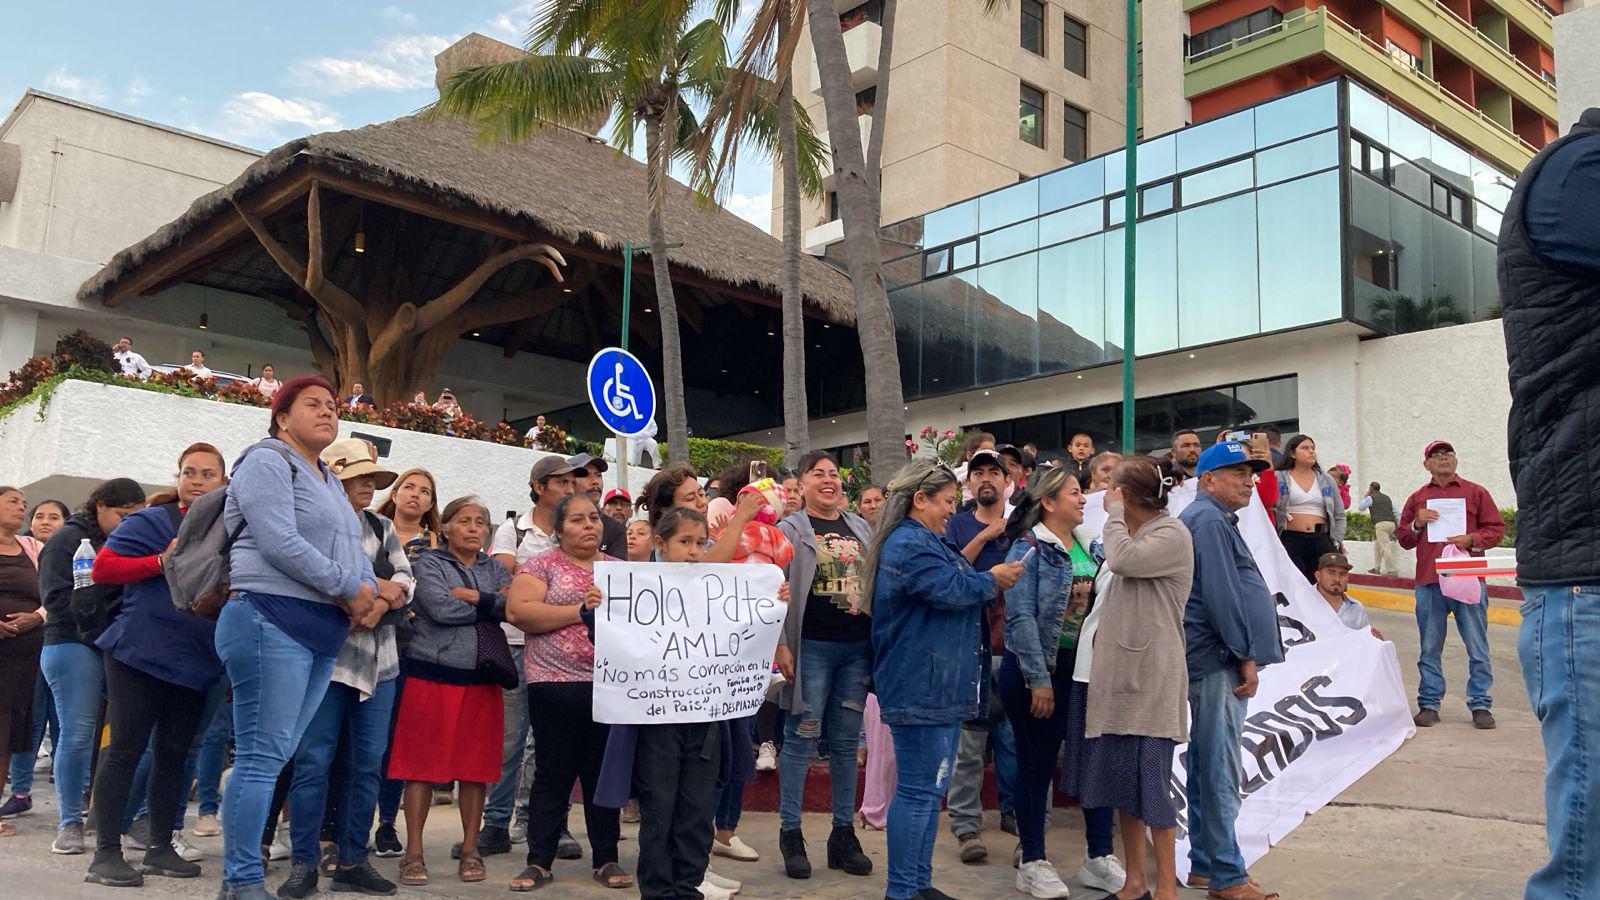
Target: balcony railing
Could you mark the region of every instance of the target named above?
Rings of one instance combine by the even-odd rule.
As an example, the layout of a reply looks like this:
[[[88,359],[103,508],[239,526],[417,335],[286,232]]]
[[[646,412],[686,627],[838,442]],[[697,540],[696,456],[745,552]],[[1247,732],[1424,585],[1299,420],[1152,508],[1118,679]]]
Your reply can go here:
[[[1554,86],[1550,79],[1530,67],[1507,48],[1502,46],[1481,30],[1458,14],[1441,0],[1432,0],[1437,7],[1456,21],[1461,27],[1470,31],[1478,38],[1480,44],[1489,48],[1512,62],[1539,83],[1550,86],[1553,95]],[[1543,9],[1535,0],[1529,1]]]

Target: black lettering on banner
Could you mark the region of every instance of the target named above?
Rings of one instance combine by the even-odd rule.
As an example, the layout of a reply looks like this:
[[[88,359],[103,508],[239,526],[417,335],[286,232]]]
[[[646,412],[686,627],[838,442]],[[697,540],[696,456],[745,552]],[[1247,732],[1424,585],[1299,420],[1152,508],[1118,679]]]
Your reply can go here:
[[[1308,644],[1316,640],[1315,634],[1302,622],[1290,616],[1279,614],[1277,618],[1278,625],[1285,648]],[[1274,599],[1278,607],[1288,608],[1290,604],[1287,598],[1282,592],[1274,594]],[[1290,638],[1283,633],[1287,631],[1293,632],[1295,636]]]
[[[1352,726],[1364,720],[1367,716],[1367,712],[1361,700],[1354,697],[1334,695],[1324,696],[1317,694],[1318,689],[1328,687],[1333,681],[1325,675],[1317,675],[1306,681],[1301,690],[1319,707],[1329,708],[1334,707],[1348,709],[1350,713],[1336,717],[1338,721],[1348,726]]]
[[[1318,739],[1335,736],[1343,730],[1323,711],[1311,705],[1305,697],[1297,694],[1278,699],[1274,708],[1280,715],[1309,726],[1314,732]],[[1304,715],[1297,711],[1297,708],[1304,711]]]
[[[1327,675],[1315,675],[1302,685],[1301,693],[1280,698],[1271,708],[1251,714],[1241,726],[1241,746],[1245,764],[1241,775],[1241,790],[1246,796],[1264,787],[1296,760],[1303,756],[1315,742],[1336,737],[1365,719],[1369,713],[1358,697],[1319,693],[1334,683]],[[1174,783],[1172,789],[1175,805],[1179,802],[1178,792],[1181,786]],[[1182,758],[1187,772],[1187,750]],[[1329,714],[1333,710],[1341,710],[1338,715]]]

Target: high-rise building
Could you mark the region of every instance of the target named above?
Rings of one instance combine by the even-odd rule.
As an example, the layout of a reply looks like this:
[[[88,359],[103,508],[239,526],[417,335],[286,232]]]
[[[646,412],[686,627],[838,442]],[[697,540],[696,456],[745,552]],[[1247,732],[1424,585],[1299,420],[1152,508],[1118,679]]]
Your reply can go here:
[[[1188,18],[1184,84],[1192,122],[1204,121],[1345,74],[1506,171],[1515,173],[1558,132],[1552,25],[1553,8],[1543,0],[1182,0]]]
[[[986,15],[979,0],[900,0],[896,12],[882,163],[882,222],[896,222],[1111,150],[1124,141],[1125,26],[1123,5],[1089,0],[1015,0]],[[1170,48],[1157,59],[1148,52],[1146,132],[1154,135],[1183,126],[1179,0],[1144,0],[1146,51],[1160,45]],[[882,0],[838,0],[839,19],[850,64],[863,146],[870,131],[880,57]],[[828,128],[810,33],[801,36],[792,71],[795,93],[820,133]],[[830,175],[825,197],[801,201],[806,247],[816,253],[843,235]],[[772,232],[779,232],[783,216],[781,172],[774,172]]]

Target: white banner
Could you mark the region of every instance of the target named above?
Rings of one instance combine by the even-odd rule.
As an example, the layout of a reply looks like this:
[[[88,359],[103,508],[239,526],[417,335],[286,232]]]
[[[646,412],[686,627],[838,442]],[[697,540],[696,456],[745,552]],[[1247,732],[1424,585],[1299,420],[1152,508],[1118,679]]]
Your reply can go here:
[[[596,614],[593,713],[595,720],[613,724],[650,724],[716,721],[753,715],[762,705],[770,678],[773,656],[788,608],[777,596],[784,577],[781,568],[763,564],[684,564],[600,562],[594,566],[594,580],[603,597]]]
[[[1249,703],[1242,741],[1244,798],[1235,830],[1246,865],[1253,864],[1306,817],[1332,800],[1416,733],[1394,646],[1364,630],[1349,630],[1289,560],[1259,499],[1253,494],[1251,506],[1239,512],[1239,528],[1278,605],[1278,620],[1286,651],[1286,661],[1260,669],[1260,689]],[[1179,812],[1178,874],[1181,879],[1188,873],[1185,786],[1186,745],[1181,745],[1175,758],[1171,794]],[[1175,516],[1193,500],[1197,482],[1191,479],[1171,495],[1168,509]],[[1103,492],[1089,496],[1086,524],[1098,532],[1104,523]]]

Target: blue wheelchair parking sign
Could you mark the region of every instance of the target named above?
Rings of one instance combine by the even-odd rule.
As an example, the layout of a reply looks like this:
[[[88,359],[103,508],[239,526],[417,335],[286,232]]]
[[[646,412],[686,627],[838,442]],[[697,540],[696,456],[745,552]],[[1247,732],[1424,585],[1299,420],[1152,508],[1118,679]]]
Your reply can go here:
[[[588,398],[596,415],[607,428],[625,438],[645,432],[655,413],[655,393],[650,376],[640,361],[627,351],[613,347],[602,349],[592,358],[587,371]]]

